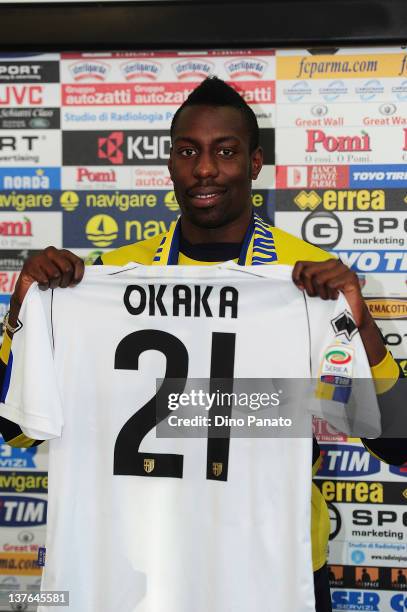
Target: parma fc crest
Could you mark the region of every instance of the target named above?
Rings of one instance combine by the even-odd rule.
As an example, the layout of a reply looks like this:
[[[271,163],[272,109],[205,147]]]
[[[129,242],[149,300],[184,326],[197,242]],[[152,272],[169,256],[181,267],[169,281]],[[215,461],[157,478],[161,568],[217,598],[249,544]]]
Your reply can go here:
[[[145,458],[144,461],[144,471],[148,474],[152,472],[154,470],[155,466],[155,459],[149,458]]]

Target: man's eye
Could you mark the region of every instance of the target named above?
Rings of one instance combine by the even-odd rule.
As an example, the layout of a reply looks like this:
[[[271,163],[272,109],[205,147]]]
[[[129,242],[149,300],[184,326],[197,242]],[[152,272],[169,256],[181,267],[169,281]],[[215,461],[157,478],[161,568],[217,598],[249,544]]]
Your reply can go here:
[[[185,157],[191,157],[195,155],[196,153],[194,149],[190,148],[186,149],[183,149],[179,151],[180,155],[181,155]]]
[[[229,158],[234,156],[235,152],[234,150],[227,148],[223,148],[219,150],[220,155],[223,157]]]

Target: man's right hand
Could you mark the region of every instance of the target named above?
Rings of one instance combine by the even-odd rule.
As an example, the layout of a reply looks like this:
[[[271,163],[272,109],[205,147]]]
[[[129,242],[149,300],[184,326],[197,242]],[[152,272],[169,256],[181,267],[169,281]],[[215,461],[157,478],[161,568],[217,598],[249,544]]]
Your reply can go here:
[[[10,304],[10,309],[9,322],[12,327],[16,326],[21,305],[28,290],[33,282],[38,282],[40,289],[53,289],[57,287],[65,288],[70,286],[74,286],[82,280],[84,272],[84,264],[81,258],[69,251],[64,249],[59,250],[54,247],[50,246],[40,253],[26,260],[18,278]]]

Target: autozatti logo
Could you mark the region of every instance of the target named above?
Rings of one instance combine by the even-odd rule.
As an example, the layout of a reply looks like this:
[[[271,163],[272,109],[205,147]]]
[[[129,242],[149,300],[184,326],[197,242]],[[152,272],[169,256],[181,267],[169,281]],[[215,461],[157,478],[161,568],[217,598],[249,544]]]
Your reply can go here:
[[[364,448],[350,445],[321,445],[322,464],[318,472],[318,476],[355,477],[363,477],[380,471],[380,464],[379,460],[370,455]]]
[[[108,64],[98,61],[79,61],[69,66],[71,74],[75,81],[91,80],[104,81],[112,68]]]
[[[113,164],[122,164],[124,156],[123,154],[122,147],[124,141],[124,137],[123,132],[117,131],[118,132],[113,132],[106,137],[102,137],[98,138],[98,157],[101,159],[105,159],[109,160]]]
[[[214,69],[214,65],[212,62],[196,59],[189,59],[187,60],[182,60],[174,63],[172,67],[177,78],[181,80],[193,77],[198,77],[205,78],[209,76],[213,73]]]
[[[236,60],[230,60],[225,63],[225,68],[229,76],[233,78],[253,77],[259,79],[264,76],[268,63],[265,61],[255,58],[240,58]]]
[[[307,143],[306,152],[315,152],[321,148],[328,152],[354,152],[371,151],[370,142],[370,137],[366,132],[362,132],[361,136],[339,136],[337,137],[325,134],[324,130],[314,129],[307,130]],[[406,137],[406,146],[407,144],[407,135]]]
[[[47,501],[43,499],[20,496],[0,496],[0,525],[10,527],[26,527],[43,525],[46,523],[47,505]]]
[[[126,81],[134,80],[135,79],[146,78],[152,80],[156,80],[158,77],[162,69],[162,67],[159,63],[151,61],[142,60],[132,60],[120,65],[120,69]]]

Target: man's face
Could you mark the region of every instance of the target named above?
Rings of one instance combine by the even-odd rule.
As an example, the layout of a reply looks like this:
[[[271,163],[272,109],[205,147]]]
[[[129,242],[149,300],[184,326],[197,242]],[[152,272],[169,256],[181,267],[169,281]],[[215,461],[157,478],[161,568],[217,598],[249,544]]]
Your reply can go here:
[[[257,177],[262,165],[262,151],[260,147],[250,154],[249,133],[244,116],[240,111],[232,107],[190,106],[181,111],[175,126],[169,165],[170,174],[174,184],[175,193],[184,219],[198,228],[215,228],[224,226],[241,218],[246,222],[251,213],[251,180]]]

